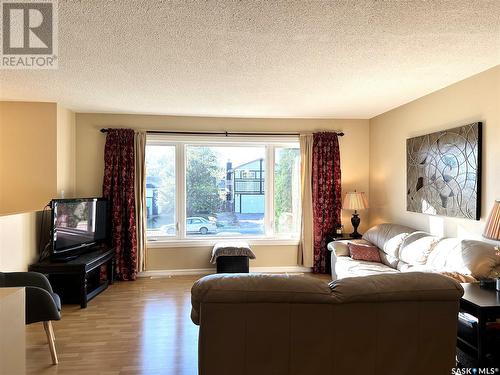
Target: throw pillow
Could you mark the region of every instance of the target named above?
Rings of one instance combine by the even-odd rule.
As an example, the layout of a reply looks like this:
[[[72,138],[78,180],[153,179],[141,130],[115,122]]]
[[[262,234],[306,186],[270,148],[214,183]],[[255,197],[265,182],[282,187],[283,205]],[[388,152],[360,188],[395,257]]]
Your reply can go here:
[[[381,260],[378,248],[372,245],[364,245],[349,243],[348,245],[351,258],[355,260],[361,260],[373,262],[377,262],[381,263]]]

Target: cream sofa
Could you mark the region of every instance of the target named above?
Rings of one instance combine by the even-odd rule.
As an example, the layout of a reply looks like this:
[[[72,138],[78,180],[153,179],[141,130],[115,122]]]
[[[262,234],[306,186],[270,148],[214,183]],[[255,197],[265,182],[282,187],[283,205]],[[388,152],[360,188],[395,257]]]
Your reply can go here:
[[[364,276],[376,274],[387,274],[414,271],[433,272],[445,274],[463,282],[470,282],[482,278],[492,277],[495,271],[500,271],[500,257],[496,252],[494,246],[481,241],[469,240],[461,240],[457,238],[442,238],[405,226],[394,224],[380,224],[368,230],[360,240],[351,240],[335,241],[328,244],[328,248],[331,252],[332,276],[333,280],[354,276]],[[349,242],[364,244],[372,244],[378,247],[382,263],[355,260],[350,258],[348,246]]]
[[[242,375],[246,374],[273,375],[393,375],[450,374],[455,362],[457,315],[463,290],[459,283],[447,277],[431,273],[409,272],[405,273],[346,278],[329,283],[309,276],[274,274],[218,274],[206,276],[195,283],[192,289],[192,305],[191,318],[199,327],[199,375]]]

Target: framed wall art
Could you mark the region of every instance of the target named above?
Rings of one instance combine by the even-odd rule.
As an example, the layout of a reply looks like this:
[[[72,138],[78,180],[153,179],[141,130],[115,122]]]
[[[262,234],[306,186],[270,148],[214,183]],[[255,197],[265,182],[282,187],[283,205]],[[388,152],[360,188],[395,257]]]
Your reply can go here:
[[[478,122],[455,128],[408,139],[407,144],[407,211],[476,220],[480,220],[481,164],[482,132],[482,122]]]

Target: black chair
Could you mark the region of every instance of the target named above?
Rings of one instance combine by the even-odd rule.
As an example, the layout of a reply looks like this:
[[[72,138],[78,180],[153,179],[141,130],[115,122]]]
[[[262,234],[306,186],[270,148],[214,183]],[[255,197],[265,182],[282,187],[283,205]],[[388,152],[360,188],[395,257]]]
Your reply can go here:
[[[61,304],[59,296],[53,292],[50,284],[47,278],[42,274],[34,272],[20,272],[0,273],[0,287],[25,287],[26,294],[25,307],[25,318],[26,324],[38,322],[43,322],[44,327],[47,337],[53,364],[57,364],[58,360],[55,345],[55,338],[51,321],[61,319],[60,310],[61,312]]]

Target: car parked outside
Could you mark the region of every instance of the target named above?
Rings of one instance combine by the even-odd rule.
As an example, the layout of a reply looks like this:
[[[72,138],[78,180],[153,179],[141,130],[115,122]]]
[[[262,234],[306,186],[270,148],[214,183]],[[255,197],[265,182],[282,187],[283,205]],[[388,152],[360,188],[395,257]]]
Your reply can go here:
[[[217,233],[217,226],[216,221],[207,219],[203,217],[188,217],[186,220],[186,232],[189,234],[199,234],[206,235],[210,233]],[[168,224],[170,225],[165,225],[161,227],[162,231],[168,235],[175,235],[175,224]]]

